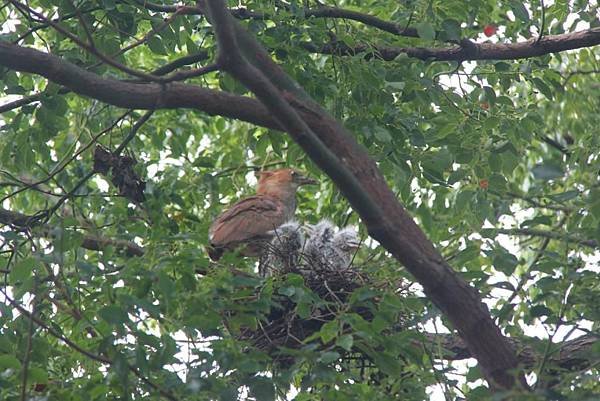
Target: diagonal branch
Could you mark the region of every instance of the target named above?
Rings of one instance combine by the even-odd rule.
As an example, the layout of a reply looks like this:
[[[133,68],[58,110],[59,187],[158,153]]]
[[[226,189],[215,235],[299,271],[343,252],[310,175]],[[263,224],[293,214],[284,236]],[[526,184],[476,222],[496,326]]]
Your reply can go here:
[[[522,386],[527,387],[518,367],[518,360],[511,346],[491,319],[488,309],[482,302],[477,291],[461,279],[444,260],[424,234],[397,200],[375,163],[340,124],[323,110],[262,51],[254,49],[261,47],[231,17],[224,4],[218,0],[211,0],[207,2],[219,45],[219,64],[255,93],[292,137],[325,173],[329,175],[362,218],[371,236],[377,240],[416,277],[423,286],[427,295],[444,313],[455,326],[479,362],[483,372],[492,386],[506,389],[516,387],[515,372]],[[337,157],[324,161],[323,145]],[[249,52],[251,61],[245,58]],[[348,174],[354,176],[346,180]],[[304,115],[313,117],[304,119]]]
[[[161,81],[160,77],[132,69],[120,63],[105,55],[96,49],[93,43],[86,43],[81,40],[74,34],[64,28],[58,23],[48,18],[44,15],[34,10],[28,6],[15,0],[7,0],[16,8],[20,10],[24,10],[40,19],[54,28],[58,32],[72,40],[75,43],[82,48],[95,56],[107,64],[130,75],[150,81]]]

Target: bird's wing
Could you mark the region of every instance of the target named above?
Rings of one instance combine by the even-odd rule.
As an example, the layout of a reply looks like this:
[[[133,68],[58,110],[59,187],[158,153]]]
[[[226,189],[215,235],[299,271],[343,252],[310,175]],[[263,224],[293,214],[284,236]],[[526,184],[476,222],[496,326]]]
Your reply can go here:
[[[285,222],[285,214],[284,205],[278,200],[265,196],[257,195],[243,199],[235,204],[216,219],[209,230],[209,235],[211,243],[215,246],[224,246],[245,241],[254,237],[263,236],[268,232],[275,229]]]

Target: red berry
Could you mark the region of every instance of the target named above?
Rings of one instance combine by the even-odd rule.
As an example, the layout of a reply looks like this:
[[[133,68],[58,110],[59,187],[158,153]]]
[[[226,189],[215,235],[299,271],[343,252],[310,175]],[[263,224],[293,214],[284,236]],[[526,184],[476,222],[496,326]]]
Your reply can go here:
[[[479,187],[482,189],[487,190],[489,186],[489,181],[487,179],[483,179],[479,181]]]
[[[498,28],[494,25],[492,24],[488,24],[484,26],[483,32],[487,37],[491,37],[492,36],[496,33],[497,29]]]

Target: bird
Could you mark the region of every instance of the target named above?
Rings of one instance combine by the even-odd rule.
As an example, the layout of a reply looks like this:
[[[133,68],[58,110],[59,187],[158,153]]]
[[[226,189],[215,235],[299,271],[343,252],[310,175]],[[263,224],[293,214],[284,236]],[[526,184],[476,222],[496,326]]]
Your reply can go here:
[[[332,240],[335,233],[335,227],[329,220],[325,219],[314,225],[307,224],[306,229],[308,236],[305,248],[303,253],[309,264],[312,264],[319,268],[327,268],[328,262],[333,255],[331,245]]]
[[[209,229],[209,242],[208,253],[211,260],[218,261],[225,251],[230,251],[242,246],[244,247],[241,253],[244,256],[259,256],[263,253],[266,243],[271,239],[273,230],[293,218],[296,207],[296,192],[301,185],[318,184],[316,180],[310,178],[291,168],[282,169],[260,172],[255,195],[240,200],[216,218]]]
[[[305,241],[305,237],[303,227],[295,220],[290,220],[269,233],[272,237],[269,245],[259,266],[259,275],[263,277],[270,277],[276,272],[282,273],[291,271],[297,268],[299,265],[301,254]]]
[[[350,227],[345,227],[335,234],[332,241],[332,247],[337,257],[336,262],[337,270],[347,269],[350,265],[356,251],[360,245],[360,239],[356,230]]]
[[[328,270],[339,271],[347,269],[351,263],[353,254],[358,248],[360,243],[358,235],[354,229],[349,227],[344,228],[336,232],[336,226],[330,221],[325,219],[314,225],[307,225],[307,229],[308,237],[303,252],[306,259],[311,268],[318,270]]]

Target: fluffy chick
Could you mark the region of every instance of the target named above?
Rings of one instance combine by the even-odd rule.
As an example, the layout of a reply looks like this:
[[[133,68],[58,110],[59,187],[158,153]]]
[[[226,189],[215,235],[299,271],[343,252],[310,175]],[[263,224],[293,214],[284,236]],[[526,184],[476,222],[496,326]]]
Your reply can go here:
[[[263,277],[267,277],[271,276],[276,272],[283,272],[292,270],[298,267],[301,253],[305,243],[305,237],[301,226],[297,221],[291,220],[268,233],[273,236],[264,255],[259,266],[259,274]]]
[[[351,263],[354,255],[360,244],[360,239],[356,230],[350,227],[345,227],[333,236],[332,246],[336,256],[335,260],[336,270],[340,270],[347,269]]]
[[[354,253],[359,246],[360,240],[357,233],[353,228],[347,227],[337,232],[335,227],[331,221],[327,220],[322,220],[318,224],[307,226],[308,239],[303,253],[306,258],[308,265],[317,270],[328,270],[339,271],[347,269],[350,266]]]
[[[308,237],[303,254],[305,257],[307,263],[314,268],[320,270],[327,270],[331,269],[331,265],[330,261],[334,256],[332,245],[333,238],[335,234],[335,226],[328,220],[323,220],[315,225],[306,225],[306,229]]]

